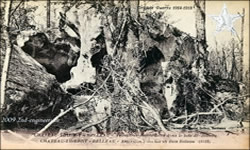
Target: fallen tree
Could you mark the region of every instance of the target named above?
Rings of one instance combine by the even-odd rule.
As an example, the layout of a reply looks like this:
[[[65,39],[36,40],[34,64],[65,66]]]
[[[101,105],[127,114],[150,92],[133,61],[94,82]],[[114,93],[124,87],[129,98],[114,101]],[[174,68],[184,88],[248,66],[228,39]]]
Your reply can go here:
[[[2,112],[2,122],[3,128],[14,128],[16,127],[21,128],[38,129],[44,126],[51,120],[59,113],[61,109],[65,109],[71,105],[72,101],[71,97],[62,90],[54,75],[49,74],[44,67],[26,53],[22,51],[22,49],[15,45],[14,45],[12,49],[12,53],[11,58],[9,63],[9,67],[5,93],[6,97],[5,103]],[[51,128],[55,129],[59,128],[63,128],[69,125],[71,126],[76,120],[72,114],[70,117],[65,116],[63,119],[55,123]],[[1,49],[1,57],[4,58],[5,54]],[[1,64],[3,64],[3,59],[1,59]]]

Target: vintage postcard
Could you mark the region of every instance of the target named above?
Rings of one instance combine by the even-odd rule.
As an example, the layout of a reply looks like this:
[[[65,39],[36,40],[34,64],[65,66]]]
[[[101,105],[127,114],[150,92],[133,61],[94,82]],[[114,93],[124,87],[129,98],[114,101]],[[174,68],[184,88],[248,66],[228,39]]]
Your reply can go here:
[[[249,149],[249,89],[249,1],[209,1],[201,0],[179,1],[158,0],[160,1],[134,0],[5,0],[0,2],[1,6],[0,42],[1,112],[1,130],[0,149],[174,149]]]

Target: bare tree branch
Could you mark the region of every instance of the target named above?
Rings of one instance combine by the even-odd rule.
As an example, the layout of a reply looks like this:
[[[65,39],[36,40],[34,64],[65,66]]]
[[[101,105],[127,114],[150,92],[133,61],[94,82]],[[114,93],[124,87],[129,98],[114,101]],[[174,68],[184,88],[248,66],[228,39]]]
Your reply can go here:
[[[81,130],[82,130],[86,129],[95,125],[97,125],[109,119],[110,118],[112,117],[110,116],[108,116],[94,123],[89,124],[81,128]]]
[[[95,94],[102,88],[109,78],[111,74],[111,72],[103,82],[102,85],[100,85],[98,89],[96,89],[94,93],[91,95],[89,99],[83,102],[78,104],[78,105],[73,106],[64,111],[63,110],[52,120],[44,127],[34,135],[33,135],[28,139],[31,140],[35,137],[35,136],[44,132],[45,131],[54,123],[60,118],[72,110],[80,106],[85,104],[90,101],[90,100],[94,98]]]
[[[121,30],[118,38],[116,43],[115,44],[114,48],[113,52],[114,51],[113,55],[114,57],[117,53],[117,47],[119,43],[121,37],[124,30],[124,28],[127,22],[127,18],[125,18],[124,22],[123,22]]]
[[[20,6],[23,2],[24,3],[25,0],[21,0],[14,10],[11,12],[10,16],[13,16],[16,11]]]
[[[160,117],[160,114],[155,111],[149,104],[144,101],[141,102],[149,109],[151,113],[154,117],[154,118],[157,122],[157,123],[162,131],[165,132],[169,131],[164,127],[164,126]]]
[[[182,119],[188,119],[201,115],[219,115],[223,113],[219,112],[199,112],[201,113],[197,113],[189,115],[186,116],[186,115],[175,118],[172,119],[172,121],[176,121]],[[165,121],[169,121],[167,120],[162,120]]]
[[[219,112],[212,112],[214,111],[220,106],[224,104],[226,101],[237,98],[242,98],[250,96],[249,93],[248,95],[244,95],[239,97],[235,97],[229,98],[225,100],[219,104],[217,105],[212,109],[208,112],[202,112],[194,114],[188,115],[189,116],[184,115],[186,116],[182,116],[175,118],[173,118],[172,121],[176,121],[181,119],[185,119],[189,118],[188,119],[201,115],[220,115],[223,113]],[[164,122],[169,121],[169,119],[165,120],[163,120]]]
[[[212,112],[220,106],[222,105],[229,100],[242,98],[247,97],[249,97],[250,95],[250,94],[248,94],[238,97],[232,97],[225,100],[218,104],[211,110],[209,111]]]

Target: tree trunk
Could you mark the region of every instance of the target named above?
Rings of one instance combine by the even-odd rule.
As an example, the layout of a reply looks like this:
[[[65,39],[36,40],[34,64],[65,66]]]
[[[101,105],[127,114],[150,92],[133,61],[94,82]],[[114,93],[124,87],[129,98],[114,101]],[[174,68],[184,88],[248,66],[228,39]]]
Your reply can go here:
[[[139,0],[134,0],[130,1],[130,12],[132,17],[136,20],[138,20],[139,16]]]
[[[6,3],[5,13],[3,25],[5,28],[3,29],[3,33],[2,37],[4,38],[5,42],[5,47],[3,47],[1,45],[2,49],[1,52],[5,48],[5,57],[1,57],[4,58],[3,66],[0,68],[2,68],[1,73],[1,93],[0,91],[1,96],[0,103],[1,101],[0,106],[4,106],[5,102],[5,91],[7,75],[8,75],[9,63],[11,52],[11,45],[9,37],[9,32],[10,18],[10,14],[13,0],[9,1],[6,1],[5,5]],[[1,56],[3,56],[2,54]]]
[[[244,69],[243,68],[243,64],[244,50],[244,23],[245,9],[243,8],[242,16],[241,29],[241,35],[240,50],[240,66],[239,64],[240,68],[240,76],[239,81],[242,82],[243,80]]]
[[[139,79],[137,75],[137,70],[139,70],[140,58],[141,53],[141,49],[139,47],[139,37],[135,35],[138,35],[138,31],[137,29],[133,30],[129,29],[128,36],[127,46],[128,60],[127,64],[129,64],[133,69],[131,75],[134,76],[130,78],[134,79],[134,83],[138,88],[139,86]],[[130,0],[128,4],[130,12],[130,15],[132,18],[132,20],[130,21],[137,20],[139,16],[138,6],[139,8],[139,2],[138,0],[134,1]]]
[[[205,25],[206,23],[205,6],[205,0],[195,0],[194,3],[195,1],[196,11],[196,24],[195,22],[196,28],[196,37],[198,41],[198,46],[197,44],[198,48],[197,49],[204,57],[206,53],[206,29]]]
[[[208,63],[207,60],[208,53],[206,49],[207,48],[206,39],[206,23],[205,6],[205,0],[194,0],[195,5],[196,9],[196,19],[195,23],[196,27],[196,50],[199,54],[199,57],[197,58],[196,67],[198,68],[197,73],[198,73],[197,75],[200,79],[202,82],[206,82],[206,80],[204,76],[204,74],[208,65],[206,64]]]
[[[13,46],[8,75],[5,93],[6,97],[6,107],[2,112],[2,116],[3,124],[4,128],[12,128],[16,127],[23,128],[29,128],[37,129],[41,128],[47,124],[54,117],[59,114],[61,109],[66,109],[72,101],[69,95],[65,94],[61,89],[59,85],[54,76],[46,72],[46,69],[31,57],[20,49],[19,47]],[[72,117],[72,114],[68,114],[63,118],[68,120],[67,125],[63,124],[62,120],[52,126],[56,128],[65,127],[69,124],[75,123],[76,118]],[[41,122],[38,121],[37,124],[31,121],[29,121],[33,119],[39,119]],[[27,121],[18,122],[19,119],[23,119]],[[5,55],[3,51],[1,51],[1,56]],[[12,118],[12,121],[8,120]]]
[[[235,49],[236,45],[235,47],[235,41],[232,41],[232,56],[231,54],[232,58],[232,64],[230,74],[230,79],[232,80],[236,80],[236,76],[237,78],[236,73],[238,72],[236,64]]]
[[[130,85],[130,90],[133,97],[129,100],[129,98],[127,99],[132,102],[134,101],[137,103],[143,103],[143,102],[139,100],[144,100],[145,96],[141,93],[140,79],[141,79],[138,71],[140,70],[140,63],[142,59],[142,55],[143,51],[142,50],[139,46],[139,30],[136,24],[134,27],[130,27],[127,37],[128,38],[126,47],[126,51],[128,56],[126,64],[131,68],[129,76],[126,77],[130,78],[126,81],[130,82],[126,84]],[[135,24],[132,22],[140,20],[139,19],[139,0],[130,0],[128,4],[129,8],[129,12],[131,17],[131,24]],[[129,117],[132,123],[133,122],[139,124],[141,123],[141,111],[147,118],[148,114],[144,113],[142,109],[136,106],[131,106],[130,109],[132,115],[130,116]]]
[[[223,65],[223,68],[222,77],[226,79],[228,78],[227,73],[228,75],[227,63],[227,59],[225,50],[223,47],[222,52],[222,60],[221,61]]]
[[[50,28],[50,11],[51,11],[50,7],[51,3],[50,0],[47,0],[47,28]]]

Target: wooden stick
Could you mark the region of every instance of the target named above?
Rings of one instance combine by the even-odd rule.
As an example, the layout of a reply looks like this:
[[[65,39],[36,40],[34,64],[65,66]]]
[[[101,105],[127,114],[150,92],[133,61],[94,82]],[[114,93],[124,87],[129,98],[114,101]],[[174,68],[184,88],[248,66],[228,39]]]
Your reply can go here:
[[[123,22],[120,34],[119,35],[117,42],[115,44],[114,48],[114,52],[113,56],[115,56],[117,53],[117,47],[119,43],[120,39],[125,27],[127,20],[127,18],[125,18],[125,20]]]
[[[144,101],[142,101],[142,102],[150,111],[154,117],[154,118],[157,122],[157,123],[161,129],[162,131],[166,133],[168,131],[164,126],[161,119],[159,114],[147,103]]]
[[[77,105],[71,107],[64,111],[63,110],[52,120],[44,127],[38,132],[30,137],[29,140],[31,140],[37,135],[42,133],[46,130],[61,117],[63,116],[75,108],[76,108],[87,103],[88,102],[92,99],[93,99],[93,98],[98,91],[98,90],[102,88],[102,86],[106,83],[109,78],[111,74],[111,72],[103,82],[101,86],[97,89],[95,91],[88,100],[84,101],[85,102],[80,103]]]
[[[94,123],[89,124],[81,128],[81,130],[83,130],[93,126],[101,123],[109,119],[110,118],[112,117],[110,116],[108,116]]]
[[[176,121],[180,119],[183,119],[192,118],[199,115],[210,115],[217,114],[218,115],[222,113],[216,112],[212,113],[214,112],[202,112],[200,113],[193,114],[186,116],[186,115],[175,118],[172,119],[172,121]],[[163,121],[167,121],[165,120],[163,120]],[[168,121],[168,118],[167,120]]]
[[[11,13],[10,16],[14,15],[14,14],[21,4],[24,3],[24,0],[21,0],[20,2],[16,7]]]
[[[220,106],[222,105],[227,101],[232,99],[236,99],[240,98],[249,97],[250,95],[250,94],[248,94],[238,97],[232,97],[227,99],[223,101],[219,104],[218,104],[211,110],[209,111],[212,112]]]
[[[156,129],[155,128],[151,123],[150,123],[142,116],[139,117],[146,123],[146,124],[152,128]]]

